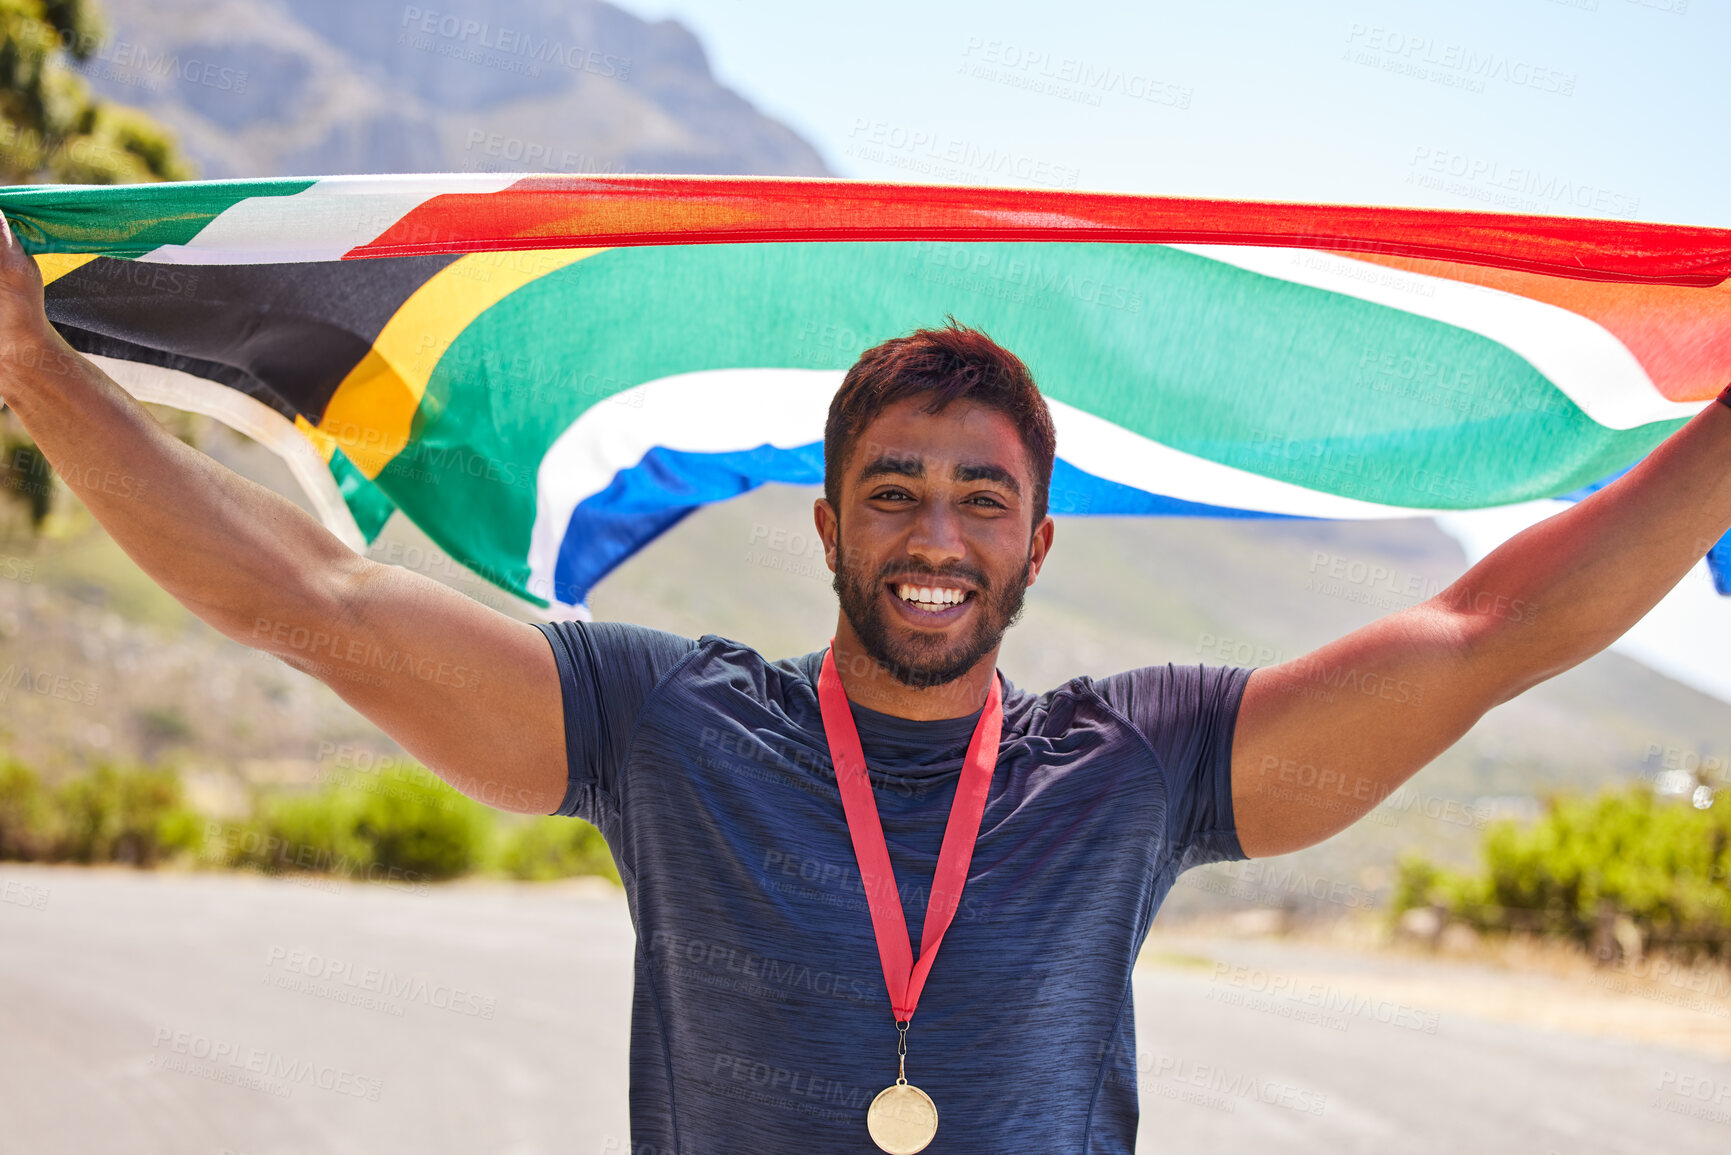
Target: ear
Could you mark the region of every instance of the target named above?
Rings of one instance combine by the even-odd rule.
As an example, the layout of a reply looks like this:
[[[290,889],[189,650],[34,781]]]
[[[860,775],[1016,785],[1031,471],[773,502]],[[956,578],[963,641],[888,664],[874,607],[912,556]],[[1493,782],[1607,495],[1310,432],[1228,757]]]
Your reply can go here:
[[[815,526],[820,537],[824,544],[826,563],[832,572],[836,572],[839,543],[839,518],[826,498],[819,498],[814,503],[813,509]]]
[[[1053,542],[1055,531],[1055,522],[1051,516],[1047,514],[1032,535],[1029,575],[1027,585],[1032,586],[1037,578],[1040,570]]]

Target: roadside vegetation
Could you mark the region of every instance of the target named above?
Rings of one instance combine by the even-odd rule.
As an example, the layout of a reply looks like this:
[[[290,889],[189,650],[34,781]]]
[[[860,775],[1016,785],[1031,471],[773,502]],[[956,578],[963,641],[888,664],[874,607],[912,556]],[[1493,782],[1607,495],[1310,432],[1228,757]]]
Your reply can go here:
[[[105,764],[52,786],[22,762],[0,756],[0,860],[258,871],[273,874],[321,875],[367,881],[429,882],[471,875],[527,880],[596,876],[619,880],[601,833],[583,820],[502,814],[464,797],[418,766],[342,775],[309,790],[259,790],[252,795],[248,814],[240,818],[203,814],[191,807],[177,773],[168,768]]]
[[[1584,796],[1566,795],[1553,798],[1542,818],[1526,827],[1511,821],[1494,823],[1484,833],[1477,871],[1449,871],[1417,855],[1402,859],[1389,913],[1397,921],[1408,909],[1429,908],[1441,917],[1437,927],[1456,924],[1494,935],[1524,935],[1576,943],[1599,962],[1638,959],[1647,954],[1666,954],[1685,961],[1731,960],[1731,797],[1709,788],[1679,800],[1658,796],[1644,783]]]

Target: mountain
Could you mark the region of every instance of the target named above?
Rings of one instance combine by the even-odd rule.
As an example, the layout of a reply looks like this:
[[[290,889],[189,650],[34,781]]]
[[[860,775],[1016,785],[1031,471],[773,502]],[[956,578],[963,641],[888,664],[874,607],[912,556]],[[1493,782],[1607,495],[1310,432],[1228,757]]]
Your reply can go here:
[[[83,69],[97,92],[147,110],[176,133],[206,177],[436,172],[640,172],[827,176],[825,163],[808,143],[714,79],[700,42],[677,21],[646,22],[599,0],[506,0],[436,8],[373,0],[110,0],[111,36]]]
[[[111,11],[116,33],[86,69],[101,92],[144,107],[175,129],[209,176],[425,171],[674,171],[820,175],[825,167],[814,149],[714,81],[699,43],[676,22],[646,23],[603,3],[514,0],[452,13],[406,5],[315,0],[286,7],[263,0],[134,0]],[[79,535],[76,508],[54,524],[65,541],[0,540],[0,748],[59,774],[108,756],[159,758],[184,766],[211,798],[233,798],[238,781],[310,781],[323,763],[389,756],[395,747],[321,684],[216,635],[145,578],[98,529]],[[1466,567],[1460,548],[1429,521],[1365,523],[1062,518],[1054,549],[1000,660],[1012,682],[1039,691],[1073,677],[1168,661],[1265,665],[1293,657],[1443,586]],[[1520,814],[1550,788],[1584,789],[1653,774],[1664,765],[1731,754],[1725,704],[1608,652],[1498,708],[1373,816],[1320,846],[1276,862],[1187,873],[1167,904],[1175,913],[1233,905],[1333,908],[1386,887],[1393,858],[1408,847],[1458,861],[1471,854],[1489,810]],[[596,615],[684,633],[728,635],[778,658],[822,647],[836,624],[836,605],[809,512],[816,490],[774,486],[696,512],[601,582],[590,600]],[[525,610],[448,559],[399,517],[369,551],[377,559],[418,569],[508,614]],[[280,461],[208,422],[200,446],[233,469],[301,500]]]
[[[1058,519],[1054,545],[1000,654],[1000,668],[1013,683],[1038,692],[1081,674],[1097,676],[1163,662],[1263,665],[1286,661],[1444,587],[1467,568],[1460,546],[1428,520],[1367,523],[1143,518],[1068,517]],[[1462,865],[1472,860],[1489,818],[1530,816],[1550,790],[1585,790],[1654,776],[1664,766],[1731,756],[1731,719],[1723,702],[1608,651],[1500,706],[1369,816],[1330,840],[1296,855],[1188,872],[1166,902],[1172,915],[1246,907],[1284,907],[1333,915],[1373,904],[1392,881],[1391,865],[1407,849]],[[746,642],[775,658],[822,648],[836,628],[837,606],[810,513],[819,489],[772,486],[698,511],[602,580],[589,601],[597,618],[631,621],[691,636],[712,632]]]

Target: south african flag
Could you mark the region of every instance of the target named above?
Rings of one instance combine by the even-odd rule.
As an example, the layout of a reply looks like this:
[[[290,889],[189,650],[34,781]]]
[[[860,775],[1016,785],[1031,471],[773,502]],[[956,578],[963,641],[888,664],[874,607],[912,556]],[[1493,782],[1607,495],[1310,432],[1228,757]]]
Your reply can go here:
[[[212,415],[269,446],[287,460],[330,529],[361,549],[399,509],[463,564],[551,613],[576,611],[599,578],[693,509],[769,482],[820,483],[824,413],[844,371],[865,347],[950,316],[986,331],[1026,360],[1052,406],[1059,434],[1052,513],[1380,519],[1481,508],[1582,493],[1629,467],[1731,382],[1731,230],[1508,214],[791,179],[449,175],[8,189],[0,204],[45,272],[49,318],[138,397]],[[1713,555],[1721,592],[1731,592],[1731,543]]]

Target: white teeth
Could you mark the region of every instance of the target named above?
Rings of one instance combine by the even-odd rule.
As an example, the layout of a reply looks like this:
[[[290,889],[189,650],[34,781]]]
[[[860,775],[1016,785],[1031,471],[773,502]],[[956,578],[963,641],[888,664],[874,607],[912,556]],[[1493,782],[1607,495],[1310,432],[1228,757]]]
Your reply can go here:
[[[939,587],[918,587],[904,584],[897,587],[897,594],[905,601],[915,604],[942,606],[958,604],[966,600],[966,591]]]

